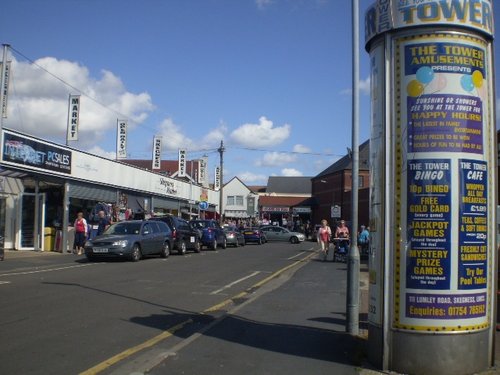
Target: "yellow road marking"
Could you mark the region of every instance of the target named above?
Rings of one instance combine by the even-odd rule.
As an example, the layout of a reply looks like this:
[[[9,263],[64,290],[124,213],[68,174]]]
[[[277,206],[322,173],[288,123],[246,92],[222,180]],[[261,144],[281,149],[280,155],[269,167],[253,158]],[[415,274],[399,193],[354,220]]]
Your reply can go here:
[[[173,327],[150,339],[138,345],[128,349],[112,357],[89,369],[79,374],[82,375],[92,375],[97,374],[105,370],[111,366],[132,355],[144,349],[155,345],[161,341],[167,338],[172,336],[177,331],[181,329],[186,325],[192,323],[192,319],[189,319]]]
[[[78,375],[95,375],[107,369],[113,365],[125,359],[142,350],[150,347],[174,335],[176,331],[180,330],[186,325],[192,323],[192,319],[188,319],[152,338],[138,345],[128,349],[116,355],[81,373]],[[317,254],[315,252],[277,271],[254,285],[246,291],[240,293],[226,300],[203,311],[202,314],[205,314],[219,310],[231,303],[235,300],[246,296],[249,294],[249,290],[260,287],[293,267]]]

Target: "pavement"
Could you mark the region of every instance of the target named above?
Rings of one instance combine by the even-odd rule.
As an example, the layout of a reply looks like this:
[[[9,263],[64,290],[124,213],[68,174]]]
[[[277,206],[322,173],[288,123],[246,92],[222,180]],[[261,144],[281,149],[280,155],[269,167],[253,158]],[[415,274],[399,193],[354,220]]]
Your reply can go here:
[[[156,361],[149,360],[149,368],[118,367],[108,374],[150,374],[154,375],[191,374],[274,374],[381,374],[366,360],[367,335],[368,267],[365,260],[361,262],[360,285],[360,335],[355,337],[345,333],[346,276],[347,269],[344,263],[322,262],[315,253],[310,259],[280,275],[235,303],[204,328],[189,335],[179,332],[179,336],[173,347],[166,342],[159,344],[155,351]],[[53,257],[76,257],[72,254],[49,252],[27,252],[6,250],[5,261],[14,260],[20,261],[35,257],[49,259]],[[500,345],[495,345],[496,363],[500,358]],[[499,374],[496,367],[481,374]],[[496,331],[496,341],[500,340],[500,333]]]

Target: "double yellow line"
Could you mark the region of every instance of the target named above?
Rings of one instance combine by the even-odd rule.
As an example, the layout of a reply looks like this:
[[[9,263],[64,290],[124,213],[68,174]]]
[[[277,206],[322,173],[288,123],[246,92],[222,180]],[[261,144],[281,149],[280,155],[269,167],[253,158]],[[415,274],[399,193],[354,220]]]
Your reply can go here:
[[[187,325],[193,323],[191,318],[176,325],[154,337],[140,344],[125,350],[118,354],[108,359],[85,371],[80,373],[80,375],[94,375],[103,371],[138,352],[153,346],[166,339],[172,336]],[[206,314],[221,310],[222,309],[236,300],[243,298],[250,294],[253,290],[257,289],[288,270],[291,269],[316,255],[316,251],[275,272],[269,276],[255,284],[246,290],[240,293],[204,310],[201,314]]]

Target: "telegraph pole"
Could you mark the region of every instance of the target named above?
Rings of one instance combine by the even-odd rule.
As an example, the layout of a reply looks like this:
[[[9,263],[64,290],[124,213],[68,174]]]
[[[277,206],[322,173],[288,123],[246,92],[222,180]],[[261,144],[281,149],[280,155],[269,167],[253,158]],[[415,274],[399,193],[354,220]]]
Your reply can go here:
[[[222,227],[223,223],[223,190],[224,186],[223,181],[223,154],[225,150],[222,139],[221,142],[220,146],[217,151],[219,152],[220,156],[220,180],[219,201],[219,207],[220,215],[219,222]]]
[[[354,336],[359,335],[359,289],[360,257],[359,250],[357,246],[358,207],[359,169],[359,147],[358,143],[359,121],[359,0],[352,0],[352,31],[353,43],[352,47],[353,65],[352,84],[353,88],[352,97],[352,160],[351,158],[352,170],[351,229],[351,244],[347,260],[348,264],[347,271],[346,324],[346,332]]]

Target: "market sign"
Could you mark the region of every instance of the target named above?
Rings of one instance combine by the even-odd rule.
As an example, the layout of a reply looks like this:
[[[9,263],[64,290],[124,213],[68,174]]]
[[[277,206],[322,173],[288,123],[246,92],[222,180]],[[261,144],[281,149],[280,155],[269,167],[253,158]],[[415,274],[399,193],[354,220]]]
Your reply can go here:
[[[289,207],[279,207],[267,206],[263,206],[262,209],[263,212],[270,212],[283,213],[287,213],[291,210],[290,209]]]
[[[2,150],[2,162],[32,169],[38,169],[68,174],[71,174],[71,151],[39,141],[8,132],[4,131],[3,145]]]
[[[309,207],[295,207],[291,210],[293,210],[293,214],[302,214],[300,213],[306,214],[311,213],[311,208]]]

